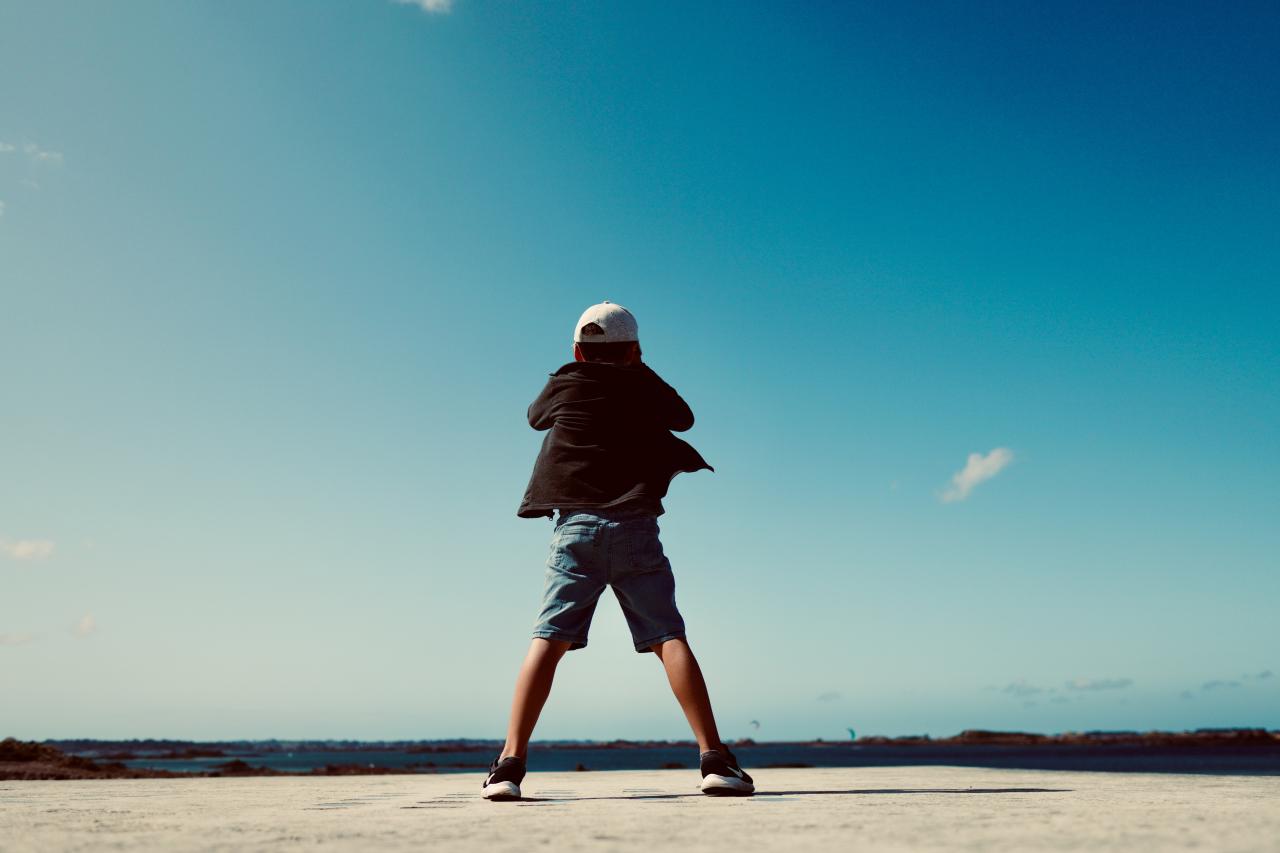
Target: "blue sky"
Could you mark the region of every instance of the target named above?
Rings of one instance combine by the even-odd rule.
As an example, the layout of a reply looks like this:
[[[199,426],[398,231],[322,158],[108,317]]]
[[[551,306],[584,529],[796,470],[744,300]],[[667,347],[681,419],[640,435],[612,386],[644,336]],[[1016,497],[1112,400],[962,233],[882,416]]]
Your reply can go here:
[[[1044,731],[1280,724],[1280,524],[1280,63],[1275,5],[880,4],[488,2],[0,3],[0,471],[0,733],[28,737],[498,737],[538,603],[550,524],[514,516],[540,441],[523,417],[549,372],[568,359],[572,323],[585,306],[608,298],[636,312],[647,361],[687,398],[699,420],[687,437],[717,469],[676,479],[661,523],[683,610],[726,735],[777,739],[1011,728]],[[587,649],[566,659],[537,737],[681,737],[686,725],[654,659],[632,653],[617,603],[605,596]]]

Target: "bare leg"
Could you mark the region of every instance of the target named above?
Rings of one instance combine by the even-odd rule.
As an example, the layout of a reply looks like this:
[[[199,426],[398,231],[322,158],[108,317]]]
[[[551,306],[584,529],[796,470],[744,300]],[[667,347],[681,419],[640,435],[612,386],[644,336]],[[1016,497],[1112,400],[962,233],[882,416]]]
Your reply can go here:
[[[534,638],[518,676],[515,688],[507,737],[500,759],[514,755],[527,760],[528,743],[551,688],[556,668],[560,660],[571,644],[567,641],[539,638]]]
[[[697,740],[700,752],[722,747],[718,733],[706,685],[699,666],[686,640],[682,638],[670,640],[654,645],[651,649],[664,665],[671,687],[682,708]]]

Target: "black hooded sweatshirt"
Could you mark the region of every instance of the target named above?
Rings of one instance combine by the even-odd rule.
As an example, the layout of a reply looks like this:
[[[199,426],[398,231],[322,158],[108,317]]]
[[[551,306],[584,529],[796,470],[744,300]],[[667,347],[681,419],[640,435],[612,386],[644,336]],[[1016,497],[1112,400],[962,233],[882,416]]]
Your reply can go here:
[[[548,430],[517,515],[529,518],[551,516],[556,508],[606,509],[637,508],[663,514],[662,501],[675,474],[711,468],[693,447],[670,433],[687,430],[694,424],[693,413],[677,392],[644,363],[632,366],[595,362],[572,362],[556,370],[528,411],[529,424],[536,430]]]

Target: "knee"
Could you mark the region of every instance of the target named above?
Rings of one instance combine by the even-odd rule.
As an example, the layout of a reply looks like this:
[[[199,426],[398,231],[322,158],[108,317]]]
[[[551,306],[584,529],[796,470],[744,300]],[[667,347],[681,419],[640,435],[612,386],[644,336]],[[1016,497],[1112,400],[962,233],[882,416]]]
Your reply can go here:
[[[661,660],[666,653],[674,651],[678,654],[683,653],[690,656],[692,653],[685,638],[681,637],[679,638],[669,639],[652,645],[648,648],[652,652]]]
[[[539,638],[533,640],[533,647],[541,654],[559,660],[570,648],[573,644],[568,641],[551,638]]]

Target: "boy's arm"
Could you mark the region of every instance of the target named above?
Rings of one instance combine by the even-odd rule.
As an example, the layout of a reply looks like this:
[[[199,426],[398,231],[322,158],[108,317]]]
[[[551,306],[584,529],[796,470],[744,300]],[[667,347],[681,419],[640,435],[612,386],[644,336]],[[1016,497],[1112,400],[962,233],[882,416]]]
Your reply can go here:
[[[645,365],[655,382],[656,396],[658,411],[664,427],[670,430],[680,432],[690,429],[694,423],[694,416],[690,408],[675,390],[657,375],[652,369]]]
[[[540,394],[529,407],[527,414],[529,424],[534,429],[540,431],[550,429],[554,424],[554,420],[551,415],[553,391],[552,386],[553,380],[549,380]]]

